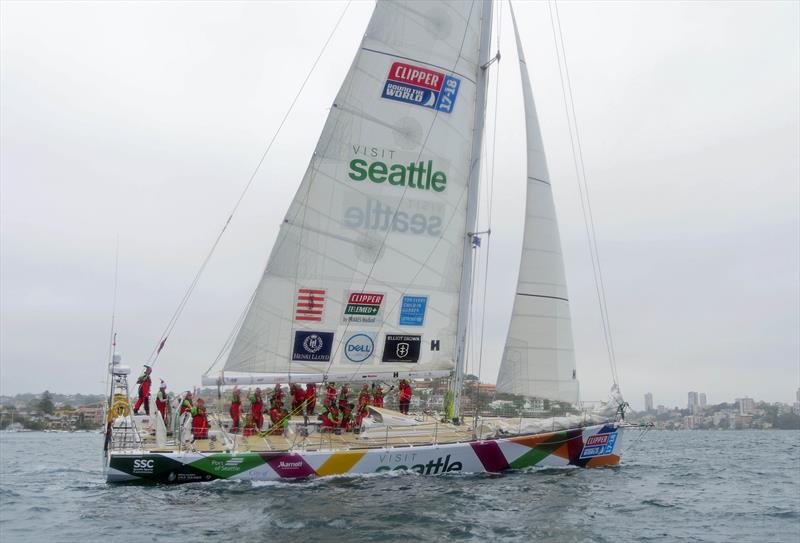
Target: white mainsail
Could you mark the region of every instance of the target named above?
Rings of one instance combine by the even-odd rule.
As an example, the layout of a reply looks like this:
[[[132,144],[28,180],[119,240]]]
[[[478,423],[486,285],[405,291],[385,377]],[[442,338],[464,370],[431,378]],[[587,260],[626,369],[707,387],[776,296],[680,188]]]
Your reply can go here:
[[[282,225],[265,270],[227,360],[223,371],[271,374],[344,374],[450,370],[454,367],[468,194],[479,63],[479,43],[482,30],[482,2],[451,2],[379,1],[360,47],[334,103],[310,163]]]
[[[527,147],[527,191],[522,253],[518,282],[509,329],[497,383],[497,391],[573,403],[578,401],[578,390],[568,297],[560,240],[550,181],[531,85],[513,9],[511,11],[519,60],[524,103]]]

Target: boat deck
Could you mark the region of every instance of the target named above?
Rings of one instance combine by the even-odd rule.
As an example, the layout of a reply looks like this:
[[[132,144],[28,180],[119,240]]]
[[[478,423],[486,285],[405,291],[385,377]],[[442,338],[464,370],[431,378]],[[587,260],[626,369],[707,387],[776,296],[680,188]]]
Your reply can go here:
[[[468,421],[459,426],[436,421],[422,422],[412,426],[390,426],[379,429],[373,429],[360,433],[342,431],[339,433],[318,431],[318,424],[304,425],[303,417],[294,417],[285,435],[275,435],[267,432],[263,435],[248,436],[224,434],[235,441],[234,450],[256,452],[283,451],[289,450],[300,451],[345,450],[454,443],[472,440],[475,436],[472,424]],[[179,449],[202,452],[222,452],[230,449],[221,438],[223,433],[217,424],[212,424],[209,433],[210,439],[199,439],[185,445]],[[145,428],[142,434],[142,448],[154,452],[176,452],[179,448],[171,438],[164,447],[157,446],[155,436]],[[309,435],[303,435],[307,431]]]

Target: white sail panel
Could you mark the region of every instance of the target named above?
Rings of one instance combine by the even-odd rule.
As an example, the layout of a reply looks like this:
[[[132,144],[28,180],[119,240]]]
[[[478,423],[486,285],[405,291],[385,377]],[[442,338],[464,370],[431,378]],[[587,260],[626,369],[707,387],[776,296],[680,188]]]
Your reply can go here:
[[[446,370],[453,368],[465,222],[481,25],[481,2],[407,2],[378,2],[357,55],[336,98],[308,168],[283,223],[265,271],[225,365],[225,371],[291,374],[390,372]]]
[[[578,401],[578,393],[569,306],[560,240],[550,181],[530,80],[512,7],[512,16],[520,65],[525,113],[527,152],[527,186],[525,224],[519,277],[510,325],[496,388],[503,392],[573,403]]]

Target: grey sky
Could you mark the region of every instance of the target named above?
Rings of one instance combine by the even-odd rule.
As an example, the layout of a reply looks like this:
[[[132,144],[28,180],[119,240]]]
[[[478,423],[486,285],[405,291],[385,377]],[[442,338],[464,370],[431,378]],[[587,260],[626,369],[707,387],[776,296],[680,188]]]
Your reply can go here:
[[[149,354],[345,3],[301,3],[1,3],[0,10],[0,391],[102,391],[113,285],[115,239],[120,236],[120,264],[117,316],[120,352],[135,367]],[[687,390],[705,391],[713,403],[745,395],[773,401],[792,401],[800,380],[800,13],[798,2],[662,3],[559,3],[599,240],[623,392],[639,408],[645,391],[653,391],[656,404],[685,404]],[[306,167],[331,102],[355,52],[373,5],[353,3],[168,343],[155,372],[174,389],[191,387],[214,359],[260,276],[280,221]],[[583,398],[601,399],[610,384],[575,180],[547,4],[519,2],[516,7],[532,77],[553,182],[565,254]],[[524,171],[521,100],[508,14],[503,15],[493,229],[483,378],[495,379],[518,266]]]

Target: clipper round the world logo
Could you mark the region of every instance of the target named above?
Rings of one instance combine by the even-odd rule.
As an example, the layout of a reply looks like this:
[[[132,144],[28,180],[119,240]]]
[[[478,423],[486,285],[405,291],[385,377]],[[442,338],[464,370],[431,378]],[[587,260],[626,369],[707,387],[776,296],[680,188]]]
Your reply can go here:
[[[447,113],[451,113],[454,107],[460,83],[459,79],[434,70],[400,62],[394,62],[390,68],[382,93],[383,98],[394,100],[417,105]]]

